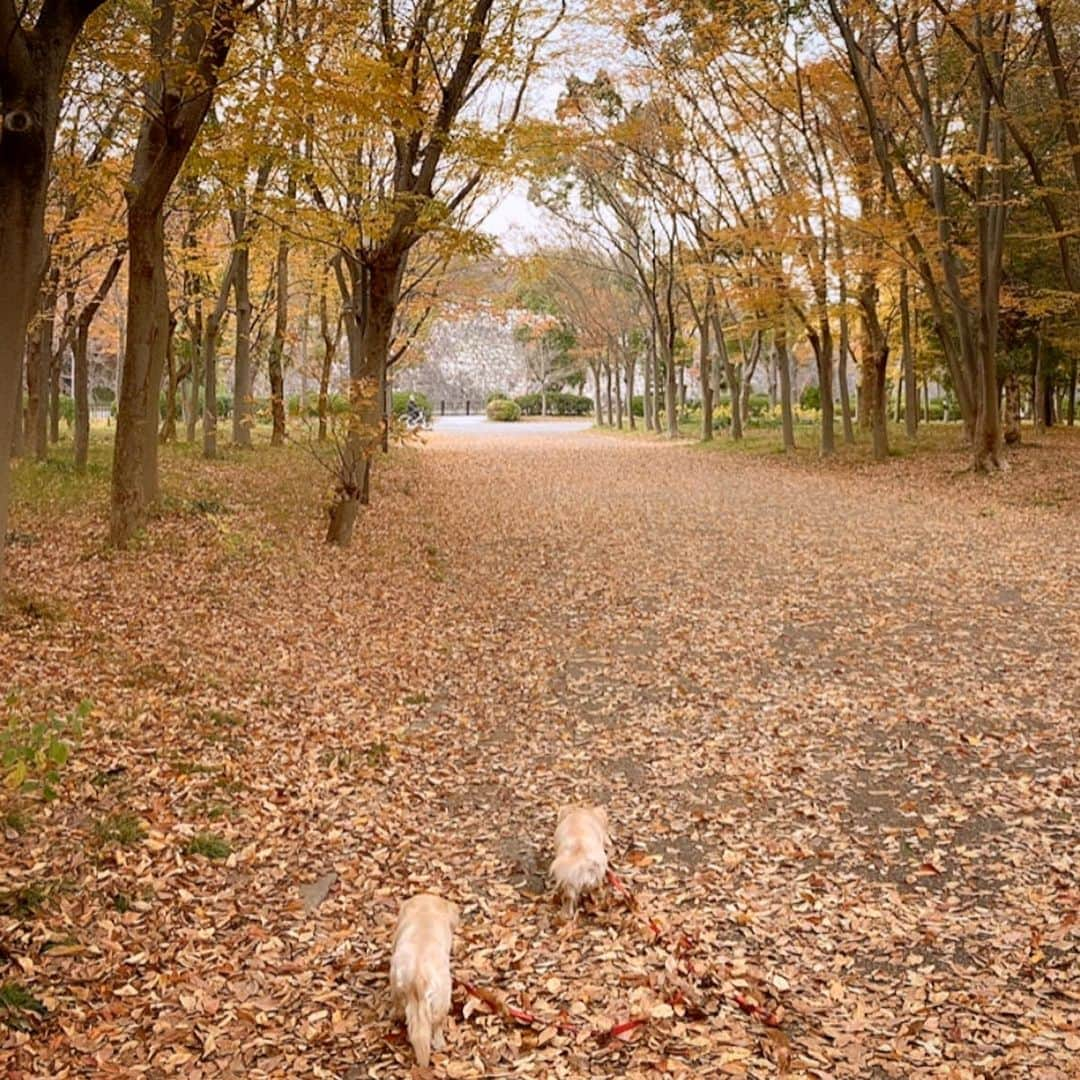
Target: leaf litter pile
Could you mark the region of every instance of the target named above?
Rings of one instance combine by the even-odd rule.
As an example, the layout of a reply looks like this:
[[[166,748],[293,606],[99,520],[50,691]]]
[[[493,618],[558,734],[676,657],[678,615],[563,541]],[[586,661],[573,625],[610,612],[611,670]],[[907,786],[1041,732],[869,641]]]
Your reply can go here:
[[[1075,501],[1025,498],[1051,458],[1030,452],[1007,477],[955,477],[937,456],[870,469],[812,467],[525,425],[513,436],[441,435],[384,463],[352,551],[326,550],[312,506],[318,468],[301,451],[262,451],[209,465],[175,452],[166,459],[167,506],[130,553],[105,552],[102,501],[15,514],[9,569],[20,598],[3,616],[2,665],[9,725],[49,718],[70,753],[55,754],[55,799],[8,792],[0,886],[0,1073],[25,1076],[402,1076],[413,1070],[411,1050],[390,1014],[385,982],[397,903],[415,891],[438,890],[462,904],[448,1051],[433,1061],[432,1076],[1071,1077],[1080,1076],[1080,854],[1077,700],[1080,552]],[[608,806],[614,839],[612,886],[569,923],[545,885],[556,811],[576,799]],[[1076,485],[1076,444],[1061,442],[1062,476]]]

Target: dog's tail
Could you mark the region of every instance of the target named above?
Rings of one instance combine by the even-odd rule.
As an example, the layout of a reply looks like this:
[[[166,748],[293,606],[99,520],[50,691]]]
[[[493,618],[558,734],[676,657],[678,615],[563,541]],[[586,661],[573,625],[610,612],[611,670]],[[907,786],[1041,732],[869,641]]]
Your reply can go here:
[[[595,888],[603,881],[607,870],[606,859],[590,858],[582,858],[578,852],[572,851],[559,854],[552,862],[549,873],[565,891],[573,893],[586,892]]]
[[[432,1017],[427,980],[419,975],[410,985],[405,1003],[405,1016],[409,1039],[414,1051],[418,1065],[425,1067],[429,1066],[430,1059],[432,1032]]]

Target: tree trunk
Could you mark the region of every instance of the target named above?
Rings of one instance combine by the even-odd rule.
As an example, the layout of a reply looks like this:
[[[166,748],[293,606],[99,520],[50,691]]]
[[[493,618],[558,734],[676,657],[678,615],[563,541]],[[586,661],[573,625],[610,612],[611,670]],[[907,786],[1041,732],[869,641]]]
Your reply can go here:
[[[283,230],[279,239],[276,267],[276,298],[274,331],[268,355],[268,373],[271,389],[272,427],[271,446],[279,446],[284,443],[286,431],[283,368],[283,356],[288,320],[289,274],[289,247],[288,236]],[[351,539],[351,526],[347,533]],[[376,403],[381,412],[381,402]]]
[[[1006,377],[1004,385],[1005,393],[1005,407],[1004,440],[1007,445],[1017,445],[1021,439],[1020,416],[1020,391],[1019,380],[1015,370],[1010,370]]]
[[[50,368],[50,387],[49,398],[50,404],[48,441],[55,446],[59,441],[60,403],[60,386],[65,348],[61,347],[60,351],[51,357]]]
[[[607,417],[607,425],[614,428],[613,400],[612,393],[612,373],[610,360],[606,360],[604,365],[605,377],[605,390]]]
[[[615,392],[616,412],[616,425],[619,430],[623,430],[623,403],[621,373],[621,364],[615,364],[613,367],[613,379]]]
[[[655,363],[655,346],[651,337],[643,359],[643,419],[646,430],[650,431],[655,429],[653,413],[653,370]]]
[[[628,358],[625,371],[626,383],[626,398],[628,417],[628,425],[630,430],[636,430],[636,421],[633,404],[635,375],[635,360],[632,352],[630,352]]]
[[[1042,361],[1041,337],[1037,332],[1031,339],[1030,347],[1033,368],[1032,373],[1032,414],[1034,429],[1037,436],[1041,435],[1045,432],[1046,426],[1045,393],[1045,378]]]
[[[85,472],[88,460],[90,423],[88,344],[90,327],[102,303],[112,287],[123,262],[123,253],[116,255],[92,298],[80,312],[77,319],[73,355],[73,393],[75,420],[74,425],[74,464],[77,474]]]
[[[165,297],[164,222],[161,207],[144,215],[128,211],[129,274],[128,278],[126,336],[114,448],[110,530],[111,543],[124,547],[144,522],[147,510],[156,494],[156,484],[150,479],[150,470],[156,471],[158,397],[167,333],[167,301]],[[160,318],[163,300],[166,305],[165,321]]]
[[[323,343],[323,355],[320,367],[318,401],[317,411],[318,415],[318,440],[321,444],[327,440],[327,419],[329,399],[329,386],[334,356],[336,352],[338,336],[340,331],[340,322],[332,332],[328,311],[328,302],[324,279],[320,294],[319,308],[320,332]]]
[[[254,420],[253,413],[251,351],[251,327],[252,309],[250,295],[250,254],[241,229],[236,239],[240,245],[237,249],[233,284],[236,309],[235,349],[232,418],[232,441],[235,446],[248,448],[252,445],[251,432]]]
[[[781,326],[774,332],[775,362],[779,381],[783,444],[785,451],[790,451],[796,448],[793,417],[791,373],[788,353],[786,328]]]
[[[352,274],[351,303],[346,314],[350,359],[350,409],[348,434],[340,449],[336,489],[326,536],[327,543],[346,547],[351,541],[359,508],[369,500],[371,459],[380,445],[383,408],[381,398],[406,254],[390,252],[376,259],[361,272],[354,266]]]
[[[203,347],[204,389],[203,450],[204,458],[211,460],[217,457],[217,352],[222,323],[226,315],[229,295],[232,291],[238,250],[234,247],[221,281],[216,302],[206,321]]]
[[[701,374],[702,402],[702,415],[701,440],[708,442],[713,440],[713,387],[711,378],[712,370],[712,359],[710,343],[710,321],[708,313],[701,320],[700,331],[700,344],[699,363]]]
[[[1067,402],[1067,424],[1071,427],[1075,425],[1077,406],[1078,368],[1077,357],[1071,358]]]
[[[594,383],[594,399],[595,421],[596,426],[600,427],[604,426],[603,409],[602,404],[601,369],[599,363],[594,363],[590,365]]]
[[[20,458],[24,455],[23,380],[24,360],[23,351],[20,350],[14,398],[14,415],[11,425],[10,452],[11,458]],[[0,539],[0,548],[2,548],[2,539]],[[2,563],[2,555],[0,555],[0,563]]]
[[[902,269],[900,276],[900,303],[903,370],[905,431],[908,438],[913,439],[917,436],[918,414],[918,391],[914,352],[912,340],[910,297],[907,273],[906,269]]]
[[[848,357],[850,349],[849,324],[846,308],[846,284],[841,280],[840,295],[842,309],[840,317],[840,333],[838,367],[838,373],[844,443],[851,446],[855,441],[850,398],[848,367]]]
[[[679,434],[678,419],[679,419],[677,374],[672,351],[665,341],[665,347],[663,351],[663,359],[666,373],[664,400],[667,433],[669,438],[677,438]]]
[[[60,109],[60,90],[70,50],[84,23],[102,0],[88,0],[78,5],[60,0],[39,6],[8,4],[0,9],[0,89],[3,131],[0,140],[0,595],[5,587],[4,556],[10,493],[10,462],[29,320],[41,280],[45,256],[44,215],[54,137]]]

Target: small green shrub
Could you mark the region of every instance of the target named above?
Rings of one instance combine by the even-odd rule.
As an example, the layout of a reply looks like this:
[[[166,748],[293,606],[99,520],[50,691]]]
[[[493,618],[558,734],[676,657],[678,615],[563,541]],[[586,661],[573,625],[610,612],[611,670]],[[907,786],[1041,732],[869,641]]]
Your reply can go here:
[[[799,403],[800,407],[804,410],[811,411],[821,409],[821,396],[820,387],[815,384],[810,384],[805,387],[800,396]]]
[[[116,398],[115,391],[111,387],[99,385],[92,388],[91,393],[91,399],[95,404],[102,405],[112,404]]]
[[[546,398],[546,414],[552,416],[582,416],[589,415],[593,408],[592,397],[559,391],[548,391]],[[528,393],[514,399],[524,415],[534,416],[542,414],[544,404],[540,393]]]
[[[21,886],[0,892],[0,915],[21,920],[31,919],[44,907],[49,895],[49,888],[34,883]]]
[[[94,836],[97,843],[102,846],[113,844],[124,846],[130,846],[140,842],[146,835],[141,822],[135,814],[128,812],[117,812],[97,821],[94,826]]]
[[[45,1005],[23,986],[13,981],[7,981],[0,985],[0,1021],[12,1029],[25,1032],[31,1030],[35,1020],[46,1015],[48,1010]]]
[[[61,395],[58,402],[59,408],[59,415],[64,421],[69,430],[72,428],[75,420],[75,406],[74,399],[67,395]]]
[[[224,860],[231,854],[231,847],[226,840],[214,833],[208,832],[200,832],[191,838],[185,848],[185,854],[190,855],[198,855],[213,860]]]
[[[509,395],[501,391],[495,391],[487,394],[485,401],[485,405],[489,404],[493,401],[498,400],[510,400]]]
[[[520,420],[522,411],[517,403],[504,399],[496,399],[489,403],[486,410],[487,418],[492,421],[509,422]]]
[[[47,801],[55,798],[60,771],[68,761],[75,742],[81,737],[83,722],[90,713],[92,704],[85,700],[71,713],[63,717],[50,713],[44,721],[32,722],[12,710],[13,701],[9,698],[7,719],[0,733],[0,770],[3,774],[3,786],[10,791],[37,792]]]
[[[219,395],[217,399],[217,416],[221,419],[227,419],[231,417],[232,411],[232,399],[231,395]]]

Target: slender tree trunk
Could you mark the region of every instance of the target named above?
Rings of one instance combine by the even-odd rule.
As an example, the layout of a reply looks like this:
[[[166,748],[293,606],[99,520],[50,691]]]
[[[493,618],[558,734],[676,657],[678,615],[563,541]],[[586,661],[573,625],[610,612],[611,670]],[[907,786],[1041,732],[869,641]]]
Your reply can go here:
[[[176,417],[178,386],[179,382],[175,351],[176,318],[170,313],[167,343],[166,348],[164,381],[165,389],[165,407],[159,434],[159,440],[162,445],[177,441]]]
[[[900,303],[903,370],[905,431],[908,438],[913,439],[917,436],[918,412],[918,391],[914,352],[912,340],[911,313],[908,278],[906,269],[901,269],[900,278]]]
[[[271,388],[272,426],[271,446],[283,445],[286,433],[283,364],[284,347],[288,321],[289,275],[289,247],[288,236],[283,230],[279,239],[276,267],[276,298],[274,331],[268,355],[268,372]],[[381,412],[381,400],[377,404]],[[351,526],[348,534],[351,540]]]
[[[1033,367],[1032,376],[1032,401],[1033,423],[1036,435],[1041,435],[1045,432],[1046,426],[1045,393],[1045,380],[1042,359],[1042,348],[1041,335],[1037,333],[1032,337],[1030,346]]]
[[[927,377],[923,382],[924,406],[924,416],[926,423],[930,423],[930,397],[929,380]]]
[[[1067,423],[1070,427],[1075,426],[1077,406],[1078,371],[1078,364],[1076,356],[1072,356],[1070,366],[1067,407]]]
[[[667,434],[669,438],[677,438],[679,433],[678,422],[679,417],[677,376],[676,367],[671,349],[665,344],[663,355],[666,377],[664,398]]]
[[[601,371],[600,364],[597,362],[590,365],[594,384],[594,402],[595,422],[596,426],[600,427],[604,426],[602,387],[601,386]]]
[[[702,415],[701,440],[707,442],[713,440],[713,386],[711,378],[712,370],[712,361],[710,335],[710,317],[706,312],[700,323],[700,342],[699,363],[701,374],[702,402]]]
[[[848,445],[854,444],[855,440],[850,397],[848,368],[849,342],[850,329],[846,307],[846,284],[841,280],[840,289],[840,301],[842,306],[840,318],[840,339],[839,344],[838,375],[844,443]]]
[[[235,353],[233,390],[232,441],[235,446],[248,448],[252,445],[251,430],[254,423],[252,393],[251,339],[250,255],[241,226],[240,235],[236,237],[240,245],[237,250],[233,285],[236,308]]]
[[[607,359],[604,364],[605,378],[605,390],[607,417],[607,425],[614,428],[613,400],[612,393],[612,375],[610,359]]]
[[[635,360],[632,352],[630,351],[625,370],[626,384],[626,396],[629,430],[636,430],[636,421],[633,404],[635,375]]]
[[[654,341],[651,336],[645,351],[643,365],[643,413],[644,425],[647,431],[655,430],[653,410],[653,371],[655,364],[655,348]]]
[[[783,444],[785,451],[790,451],[796,449],[793,414],[791,369],[787,343],[787,329],[781,325],[774,332],[775,359],[779,385]]]
[[[1005,397],[1005,407],[1004,440],[1007,445],[1017,445],[1021,440],[1020,415],[1020,391],[1019,380],[1015,370],[1009,370],[1004,383]]]
[[[60,403],[60,386],[65,348],[62,347],[57,354],[51,357],[50,370],[50,391],[49,430],[48,437],[51,444],[56,445],[59,441]]]
[[[613,379],[615,392],[616,412],[616,425],[620,431],[623,429],[623,405],[621,373],[621,364],[613,364]]]
[[[222,324],[227,312],[228,298],[232,291],[238,250],[234,248],[220,283],[216,302],[206,321],[203,346],[204,390],[203,457],[210,460],[217,458],[217,351]]]

